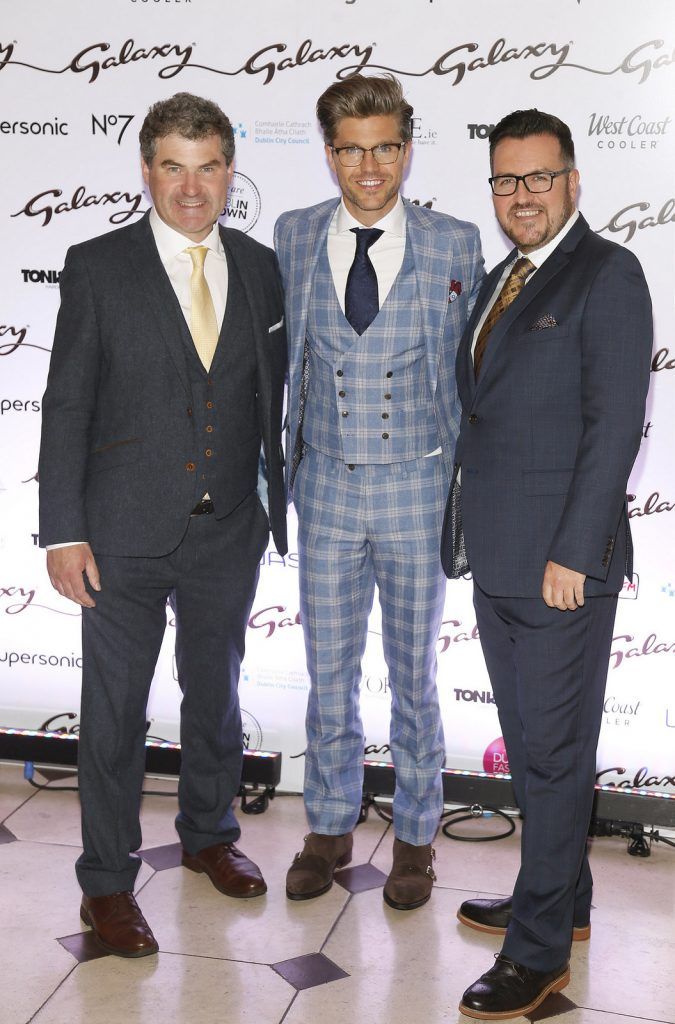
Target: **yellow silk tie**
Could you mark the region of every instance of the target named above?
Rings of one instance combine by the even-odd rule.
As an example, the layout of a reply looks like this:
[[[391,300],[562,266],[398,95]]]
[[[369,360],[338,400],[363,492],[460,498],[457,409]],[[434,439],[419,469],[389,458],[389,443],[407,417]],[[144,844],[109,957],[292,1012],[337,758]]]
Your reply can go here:
[[[535,269],[533,263],[526,257],[520,257],[514,264],[481,329],[474,348],[474,372],[477,380],[490,333],[497,321],[520,293],[530,273]]]
[[[184,250],[190,255],[193,266],[190,282],[191,298],[191,334],[199,357],[206,370],[209,371],[218,340],[218,325],[212,298],[204,273],[204,263],[209,249],[205,246],[193,246]]]

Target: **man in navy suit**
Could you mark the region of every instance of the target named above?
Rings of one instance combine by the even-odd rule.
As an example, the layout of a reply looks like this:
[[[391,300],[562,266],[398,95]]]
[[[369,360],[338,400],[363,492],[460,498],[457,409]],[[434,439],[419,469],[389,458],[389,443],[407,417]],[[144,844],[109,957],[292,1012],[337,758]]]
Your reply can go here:
[[[260,871],[235,845],[241,833],[231,806],[241,784],[242,732],[237,690],[246,627],[270,526],[279,552],[286,551],[285,505],[280,435],[286,356],[282,292],[274,253],[240,232],[218,226],[233,172],[234,138],[230,120],[214,103],[183,92],[152,106],[140,131],[142,173],[154,205],[141,221],[69,249],[61,281],[61,301],[44,404],[40,465],[40,537],[52,583],[61,594],[82,606],[83,670],[79,773],[84,848],[76,867],[83,894],[81,914],[106,950],[125,957],[156,953],[158,946],[133,896],[141,838],[139,812],[145,757],[146,703],[165,628],[167,599],[175,615],[177,679],[181,688],[181,772],[176,823],[186,868],[207,874],[218,890],[238,898],[257,897],[267,890]],[[260,450],[265,456],[269,489],[269,519],[257,493]]]
[[[589,937],[592,880],[585,847],[594,790],[595,756],[617,599],[625,575],[632,574],[632,550],[625,501],[626,484],[640,443],[652,345],[651,302],[642,270],[633,253],[595,234],[575,207],[579,180],[569,128],[556,117],[532,109],[507,115],[490,135],[491,183],[497,220],[515,247],[486,279],[458,351],[457,380],[463,410],[453,486],[445,523],[442,555],[447,574],[454,577],[470,566],[481,642],[499,712],[516,797],[523,816],[521,864],[512,899],[465,901],[457,916],[467,926],[506,936],[494,966],[465,992],[459,1008],[468,1016],[498,1020],[526,1014],[568,983],[570,942]]]

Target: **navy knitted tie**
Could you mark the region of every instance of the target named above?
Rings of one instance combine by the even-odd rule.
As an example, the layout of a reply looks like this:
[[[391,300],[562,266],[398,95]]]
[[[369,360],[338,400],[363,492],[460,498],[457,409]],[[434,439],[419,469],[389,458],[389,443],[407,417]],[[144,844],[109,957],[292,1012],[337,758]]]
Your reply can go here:
[[[352,232],[356,234],[356,250],[353,262],[348,275],[345,294],[345,315],[357,334],[362,335],[374,319],[379,311],[378,283],[376,273],[367,251],[383,234],[382,229],[370,228],[351,228]]]

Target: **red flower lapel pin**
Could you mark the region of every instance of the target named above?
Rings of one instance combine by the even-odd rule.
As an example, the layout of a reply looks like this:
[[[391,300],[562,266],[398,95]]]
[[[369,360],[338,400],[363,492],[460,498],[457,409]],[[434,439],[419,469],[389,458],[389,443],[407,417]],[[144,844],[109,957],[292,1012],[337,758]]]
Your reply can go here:
[[[462,286],[460,281],[452,279],[450,283],[449,290],[448,301],[451,302],[455,301],[457,297],[461,294],[462,290]]]

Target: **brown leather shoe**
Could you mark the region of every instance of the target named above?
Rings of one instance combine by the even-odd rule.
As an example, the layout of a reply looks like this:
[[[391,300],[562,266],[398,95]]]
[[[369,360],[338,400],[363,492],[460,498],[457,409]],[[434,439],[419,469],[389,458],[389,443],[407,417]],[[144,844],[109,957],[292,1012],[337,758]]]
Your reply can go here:
[[[206,873],[217,890],[226,895],[236,898],[250,898],[262,895],[267,891],[267,886],[258,867],[241,851],[232,843],[219,843],[191,855],[184,850],[182,854],[182,865],[197,873]]]
[[[91,927],[98,943],[110,953],[124,957],[140,957],[157,953],[158,945],[151,930],[135,900],[133,893],[129,891],[121,891],[110,895],[95,897],[83,896],[80,911],[80,916],[83,922]]]
[[[393,866],[384,887],[383,896],[387,905],[398,910],[410,910],[424,905],[430,898],[433,883],[436,879],[432,864],[435,854],[431,844],[416,846],[406,843],[395,838],[393,849]]]
[[[292,900],[307,900],[318,896],[328,891],[333,883],[334,872],[349,863],[352,857],[353,837],[352,832],[339,836],[333,836],[310,833],[305,837],[303,850],[296,854],[293,862],[287,873],[286,884],[286,896]]]

